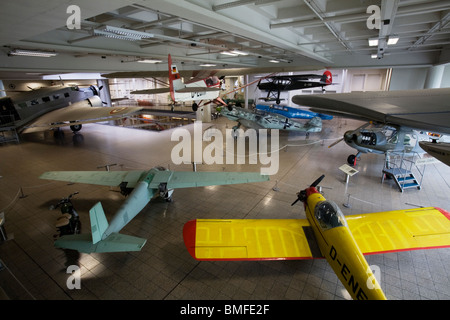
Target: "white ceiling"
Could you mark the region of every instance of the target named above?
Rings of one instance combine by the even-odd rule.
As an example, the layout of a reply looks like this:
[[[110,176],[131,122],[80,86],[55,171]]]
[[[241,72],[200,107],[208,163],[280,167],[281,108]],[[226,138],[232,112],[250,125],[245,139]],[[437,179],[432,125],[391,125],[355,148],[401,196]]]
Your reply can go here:
[[[20,77],[24,77],[24,73],[85,72],[107,73],[117,71],[166,70],[168,53],[178,63],[180,69],[199,69],[198,65],[205,62],[217,64],[216,68],[239,67],[274,66],[269,60],[274,59],[281,61],[278,65],[302,67],[306,70],[328,68],[428,66],[450,62],[450,1],[390,0],[208,0],[77,0],[81,15],[81,29],[67,29],[66,22],[73,12],[67,13],[67,8],[74,2],[67,0],[24,0],[6,1],[2,0],[0,6],[0,79],[15,77],[13,71],[20,71]],[[94,30],[103,30],[107,25],[150,33],[155,37],[136,41],[121,40],[93,35]],[[58,52],[58,57],[46,58],[8,56],[8,52],[13,48],[48,50]],[[371,15],[366,11],[371,4],[381,7],[381,29],[368,29],[367,22]],[[378,48],[368,46],[368,38],[379,38],[383,40],[396,33],[400,39],[396,45],[388,46],[381,40]],[[232,49],[248,52],[246,56],[229,57],[220,52]],[[135,62],[144,58],[160,59],[165,62],[155,65]],[[370,54],[381,53],[380,59],[371,59]]]

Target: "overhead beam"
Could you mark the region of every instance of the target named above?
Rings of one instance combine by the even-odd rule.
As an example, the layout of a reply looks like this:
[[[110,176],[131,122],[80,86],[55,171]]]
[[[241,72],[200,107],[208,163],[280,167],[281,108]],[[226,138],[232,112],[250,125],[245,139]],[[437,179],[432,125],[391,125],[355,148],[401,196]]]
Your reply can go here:
[[[320,54],[315,53],[311,48],[300,47],[297,45],[298,35],[291,33],[270,32],[269,26],[257,26],[254,21],[244,21],[241,19],[235,19],[224,14],[215,13],[210,9],[186,1],[172,0],[152,0],[151,4],[151,8],[155,10],[159,10],[172,15],[181,17],[191,21],[201,21],[205,25],[216,28],[219,30],[225,30],[230,33],[239,35],[246,38],[266,43],[269,45],[292,52],[298,55],[302,55],[308,58],[313,59],[322,63],[331,64],[334,62]]]
[[[267,4],[282,1],[280,0],[237,0],[239,1],[234,1],[226,3],[219,5],[213,5],[212,10],[215,11],[232,8],[245,5],[252,4],[259,5],[263,4]]]

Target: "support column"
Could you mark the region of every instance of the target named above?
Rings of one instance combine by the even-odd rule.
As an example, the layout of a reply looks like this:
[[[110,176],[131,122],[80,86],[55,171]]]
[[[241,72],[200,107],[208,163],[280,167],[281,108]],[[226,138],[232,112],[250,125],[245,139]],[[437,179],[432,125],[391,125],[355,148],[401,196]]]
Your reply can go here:
[[[211,122],[211,105],[209,104],[206,105],[200,108],[196,111],[196,118],[198,121],[202,121],[203,123],[207,123]]]
[[[6,92],[3,90],[5,90],[4,87],[2,80],[0,80],[0,97],[2,97],[6,96]]]
[[[425,89],[432,88],[440,88],[442,81],[443,76],[445,67],[445,65],[439,65],[428,68],[428,71],[424,86]]]
[[[249,77],[250,76],[246,75],[244,77],[244,86],[245,84],[244,93],[244,105],[245,109],[248,109],[249,105],[248,104],[248,88],[247,84],[249,83]]]

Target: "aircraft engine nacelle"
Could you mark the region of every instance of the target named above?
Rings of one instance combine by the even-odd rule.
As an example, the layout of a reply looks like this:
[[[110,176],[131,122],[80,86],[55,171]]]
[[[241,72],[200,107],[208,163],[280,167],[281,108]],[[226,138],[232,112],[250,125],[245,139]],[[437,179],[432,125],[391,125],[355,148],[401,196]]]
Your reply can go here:
[[[374,132],[360,132],[360,144],[364,145],[375,146],[377,143],[377,134]]]
[[[101,98],[98,96],[93,96],[87,99],[86,100],[91,107],[101,107],[103,104]]]
[[[347,131],[344,135],[345,142],[350,145],[355,144],[361,146],[372,146],[381,145],[386,143],[386,139],[385,135],[381,132],[375,131],[363,131],[357,132],[351,131]]]

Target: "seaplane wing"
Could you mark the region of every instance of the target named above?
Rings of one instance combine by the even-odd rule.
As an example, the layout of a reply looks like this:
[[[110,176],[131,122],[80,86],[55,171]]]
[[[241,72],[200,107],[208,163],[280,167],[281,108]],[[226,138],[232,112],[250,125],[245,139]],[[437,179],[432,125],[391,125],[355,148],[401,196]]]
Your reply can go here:
[[[186,87],[181,89],[177,89],[176,92],[179,93],[189,93],[206,92],[219,92],[220,90],[220,88],[216,87],[207,87],[193,86],[191,87]]]
[[[89,98],[89,101],[82,101],[75,103],[70,106],[52,111],[45,114],[38,118],[34,121],[26,125],[22,132],[24,133],[37,132],[59,127],[79,125],[80,124],[100,122],[122,117],[132,114],[142,109],[141,107],[101,107],[101,102],[92,105],[94,99],[101,99],[96,96]]]
[[[219,77],[226,76],[237,76],[253,74],[262,74],[281,73],[297,71],[318,70],[324,67],[319,66],[311,66],[313,65],[305,67],[286,66],[274,67],[254,67],[217,69],[208,69],[186,70],[179,70],[180,76],[191,81],[190,78],[201,79],[211,76],[215,76]],[[103,77],[108,78],[128,78],[167,77],[167,71],[137,71],[135,72],[118,72],[106,74],[102,74]]]
[[[177,91],[175,92],[182,93],[188,93],[205,92],[220,91],[220,88],[214,87],[207,87],[194,86],[190,87],[187,87],[175,90]],[[149,89],[138,90],[130,92],[130,94],[153,94],[170,93],[170,89],[168,86],[167,88],[163,88]]]
[[[130,94],[157,94],[166,93],[170,93],[170,88],[168,87],[166,88],[162,88],[148,89],[138,90],[130,92]]]
[[[412,128],[445,134],[450,134],[450,88],[441,88],[437,89],[408,90],[392,91],[358,92],[335,94],[295,95],[291,100],[296,104],[309,107],[313,110],[319,110],[324,113],[328,111],[334,115],[348,116],[354,118],[356,117],[362,120],[404,126]]]
[[[241,220],[212,220],[196,219],[186,223],[183,230],[184,241],[187,248],[192,257],[198,260],[273,260],[310,259],[322,257],[315,241],[311,234],[309,221],[305,219],[273,219]],[[399,251],[445,247],[450,247],[450,213],[437,208],[430,207],[345,216],[348,226],[358,246],[363,254],[373,254]]]

